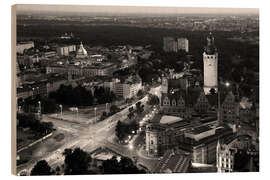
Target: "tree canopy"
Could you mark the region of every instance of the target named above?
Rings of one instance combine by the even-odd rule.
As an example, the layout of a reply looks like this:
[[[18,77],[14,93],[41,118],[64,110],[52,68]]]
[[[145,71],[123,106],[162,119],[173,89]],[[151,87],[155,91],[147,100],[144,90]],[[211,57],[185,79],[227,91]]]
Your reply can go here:
[[[19,122],[18,125],[18,127],[26,128],[28,127],[38,135],[40,135],[39,136],[48,134],[53,131],[53,123],[51,122],[40,122],[36,117],[34,114],[17,114],[17,118]]]
[[[132,174],[147,173],[143,170],[141,170],[136,167],[132,161],[132,160],[126,157],[121,157],[121,161],[120,159],[119,163],[117,159],[114,155],[111,159],[107,160],[105,160],[102,164],[102,169],[104,174]]]
[[[154,95],[150,95],[149,97],[148,104],[151,105],[158,105],[159,104],[159,100],[158,96]]]
[[[65,149],[63,153],[63,154],[65,157],[64,163],[65,167],[64,172],[66,175],[73,175],[88,174],[90,173],[88,169],[89,165],[89,164],[91,161],[92,160],[90,154],[84,151],[79,148],[75,148],[74,150],[70,149]]]
[[[51,167],[48,165],[47,161],[43,160],[39,161],[38,161],[31,171],[31,173],[29,174],[34,175],[51,175],[53,174],[52,171]]]

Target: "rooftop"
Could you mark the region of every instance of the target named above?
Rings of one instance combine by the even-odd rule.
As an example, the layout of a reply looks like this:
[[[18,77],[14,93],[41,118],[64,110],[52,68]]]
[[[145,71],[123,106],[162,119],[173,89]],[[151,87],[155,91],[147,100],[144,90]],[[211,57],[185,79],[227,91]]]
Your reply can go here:
[[[156,167],[154,172],[165,173],[183,173],[187,172],[190,165],[190,159],[183,151],[177,150],[169,150],[167,151],[166,151],[163,157],[159,162]]]
[[[212,128],[207,125],[204,126],[200,126],[195,128],[190,131],[190,133],[194,134],[198,134],[214,129]]]
[[[183,119],[179,117],[175,116],[169,116],[165,115],[164,117],[163,115],[160,121],[161,124],[172,124],[176,122],[182,121]]]

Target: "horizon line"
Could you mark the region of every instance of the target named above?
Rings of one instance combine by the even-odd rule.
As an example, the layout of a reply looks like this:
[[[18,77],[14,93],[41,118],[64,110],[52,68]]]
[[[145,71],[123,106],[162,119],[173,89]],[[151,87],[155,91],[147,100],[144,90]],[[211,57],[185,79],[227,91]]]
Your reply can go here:
[[[237,14],[241,15],[246,14],[259,15],[259,8],[238,8],[232,7],[234,8],[218,7],[183,7],[161,6],[121,6],[109,5],[111,6],[105,5],[69,5],[63,4],[65,5],[57,4],[16,4],[14,6],[17,12],[22,14],[25,13],[33,13],[37,12],[44,13],[48,12],[63,13],[89,13],[87,14],[95,13],[118,14]]]

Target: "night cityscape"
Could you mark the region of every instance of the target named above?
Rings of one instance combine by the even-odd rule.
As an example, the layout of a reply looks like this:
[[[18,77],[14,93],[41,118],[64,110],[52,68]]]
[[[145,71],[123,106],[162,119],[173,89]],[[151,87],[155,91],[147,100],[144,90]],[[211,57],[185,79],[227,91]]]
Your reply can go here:
[[[178,8],[181,13],[169,13],[169,7],[162,13],[154,8],[152,13],[141,13],[116,11],[117,7],[110,13],[98,12],[90,9],[83,11],[80,6],[67,7],[61,6],[65,11],[55,6],[37,5],[16,5],[16,50],[16,110],[16,168],[18,176],[41,175],[127,174],[163,173],[246,172],[259,172],[259,9],[252,9],[251,13],[239,10],[239,13],[230,13],[230,9],[222,10],[220,14],[213,13],[196,8],[189,13],[185,8]]]

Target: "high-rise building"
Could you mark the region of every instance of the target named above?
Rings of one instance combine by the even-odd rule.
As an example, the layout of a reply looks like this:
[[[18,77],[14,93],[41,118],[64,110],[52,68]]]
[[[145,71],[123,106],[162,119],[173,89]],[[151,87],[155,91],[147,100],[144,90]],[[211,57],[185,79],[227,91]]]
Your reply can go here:
[[[189,52],[189,42],[187,38],[178,38],[177,40],[177,44],[178,50],[184,50],[185,52]]]
[[[67,46],[58,47],[57,50],[57,54],[60,56],[69,56],[70,52],[75,52],[76,50],[76,46],[74,45],[69,45]]]
[[[176,39],[172,37],[164,37],[163,40],[163,50],[166,52],[178,52],[180,50],[184,50],[182,51],[188,52],[189,50],[189,46],[188,39],[186,38],[178,38]]]
[[[214,38],[211,32],[210,33],[207,37],[207,45],[204,50],[203,54],[204,72],[204,91],[206,94],[210,94],[210,90],[213,88],[217,93],[218,87],[218,53],[216,47],[215,48]]]
[[[163,50],[166,52],[177,52],[177,43],[173,37],[164,37],[163,40]]]

